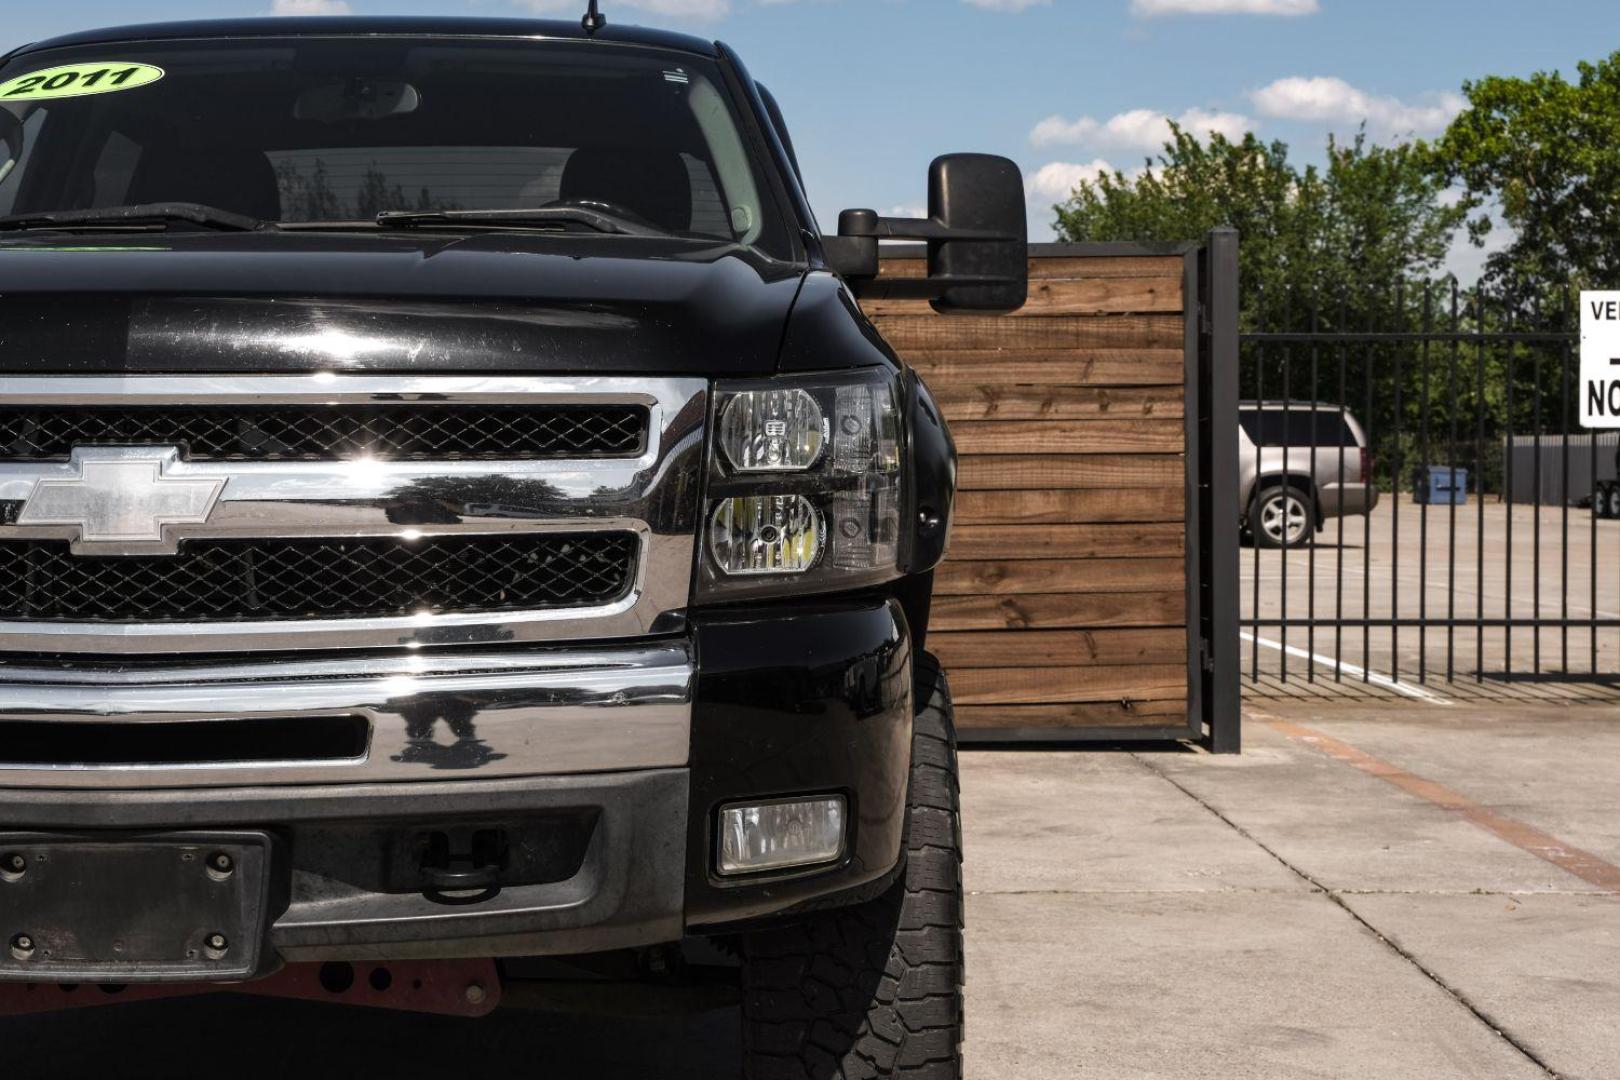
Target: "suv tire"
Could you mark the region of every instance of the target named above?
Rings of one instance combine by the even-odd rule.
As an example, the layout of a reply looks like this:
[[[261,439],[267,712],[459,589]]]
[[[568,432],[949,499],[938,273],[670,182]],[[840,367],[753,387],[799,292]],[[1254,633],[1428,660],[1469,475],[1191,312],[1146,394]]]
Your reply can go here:
[[[957,757],[952,707],[947,683],[935,657],[920,653],[915,666],[916,690],[903,875],[885,894],[864,904],[815,913],[791,924],[747,935],[743,941],[743,1038],[746,1076],[751,1080],[847,1080],[893,1076],[910,1080],[959,1080],[962,1074],[963,986],[963,905]]]
[[[1293,548],[1306,546],[1314,532],[1316,519],[1314,501],[1308,493],[1297,487],[1275,485],[1261,490],[1256,496],[1250,518],[1250,530],[1257,545],[1263,548],[1276,549],[1283,547],[1283,521],[1290,521],[1289,532],[1293,532],[1293,522],[1299,521],[1298,536],[1290,536],[1287,546]]]

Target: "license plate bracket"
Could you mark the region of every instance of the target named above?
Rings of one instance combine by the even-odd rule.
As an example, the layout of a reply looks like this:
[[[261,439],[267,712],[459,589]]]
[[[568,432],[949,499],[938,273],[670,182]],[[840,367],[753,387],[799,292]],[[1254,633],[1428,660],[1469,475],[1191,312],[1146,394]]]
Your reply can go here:
[[[269,919],[275,841],[264,832],[234,831],[143,835],[0,833],[0,980],[106,983],[239,980],[260,973]]]

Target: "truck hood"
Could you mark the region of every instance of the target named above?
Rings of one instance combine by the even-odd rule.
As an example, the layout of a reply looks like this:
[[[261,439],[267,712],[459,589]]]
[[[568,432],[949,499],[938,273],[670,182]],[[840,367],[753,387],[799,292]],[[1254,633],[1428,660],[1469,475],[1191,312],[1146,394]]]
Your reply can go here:
[[[804,270],[742,247],[634,237],[324,233],[254,234],[141,234],[135,237],[34,234],[0,241],[0,371],[78,373],[309,371],[762,374],[773,371]]]

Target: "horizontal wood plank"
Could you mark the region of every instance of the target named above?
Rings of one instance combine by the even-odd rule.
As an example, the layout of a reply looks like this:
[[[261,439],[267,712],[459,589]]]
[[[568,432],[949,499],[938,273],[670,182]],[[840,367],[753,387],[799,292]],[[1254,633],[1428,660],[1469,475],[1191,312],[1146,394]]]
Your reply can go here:
[[[1185,696],[1187,688],[1187,667],[1174,664],[1109,667],[984,668],[959,669],[949,673],[953,702],[959,705],[994,704],[1037,704],[1138,699],[1149,700]]]
[[[1140,387],[1086,387],[971,384],[952,381],[931,388],[938,405],[950,421],[997,420],[1085,420],[1111,418],[1181,419],[1184,414],[1184,388],[1175,385]]]
[[[1184,262],[1181,256],[1140,256],[1031,257],[1027,262],[1031,281],[1080,278],[1159,277],[1179,275],[1183,273]],[[926,277],[927,261],[921,257],[899,258],[880,258],[880,275],[887,277],[914,278]]]
[[[1184,257],[1175,255],[1137,256],[1032,257],[1029,261],[1031,281],[1057,279],[1099,277],[1148,277],[1182,275],[1185,268]]]
[[[1183,421],[1152,419],[1091,419],[1087,420],[1018,420],[968,421],[952,423],[951,430],[959,451],[962,455],[1177,454],[1185,449],[1186,433]]]
[[[904,356],[909,350],[952,349],[1009,349],[1021,351],[1063,349],[1185,349],[1183,316],[1178,315],[1125,315],[1050,319],[1021,319],[992,316],[885,316],[874,320],[885,339]]]
[[[949,554],[950,561],[1041,559],[1113,559],[1139,557],[1176,557],[1185,553],[1185,529],[1181,523],[1138,524],[1048,525],[958,525],[952,531]],[[1097,573],[1108,574],[1108,567],[1099,567]]]
[[[972,386],[1185,386],[1185,355],[1182,349],[1047,349],[1023,351],[945,348],[919,349],[904,351],[901,357],[934,389],[947,389],[950,385],[965,383]]]
[[[1184,310],[1182,277],[1179,270],[1174,274],[1121,277],[1085,276],[1070,278],[1031,279],[1027,303],[1010,317],[1031,318],[1144,313],[1178,313]],[[934,315],[928,300],[871,299],[863,302],[862,307],[869,316],[913,315],[925,316]]]
[[[1185,625],[1186,616],[1185,590],[1150,593],[936,596],[931,609],[930,631],[972,630],[1014,630],[1124,627],[1159,627]]]
[[[962,491],[955,501],[954,520],[958,528],[981,525],[1181,522],[1185,520],[1185,496],[1182,488],[1160,487],[1059,491]]]
[[[1101,563],[1088,560],[1027,560],[966,561],[950,558],[935,573],[935,596],[966,596],[1156,592],[1185,587],[1185,562],[1179,558],[1120,558]]]
[[[972,705],[959,707],[954,711],[958,731],[972,731],[1117,727],[1162,727],[1186,723],[1188,707],[1183,697],[1162,700],[1136,700],[1038,705]]]
[[[928,647],[949,670],[986,667],[1009,667],[1155,665],[1186,663],[1188,637],[1182,628],[1159,629],[1107,629],[1062,631],[986,632],[942,632],[929,634]]]
[[[959,468],[958,486],[964,490],[1021,490],[1127,488],[1137,489],[1174,487],[1179,492],[1185,482],[1185,462],[1182,455],[1097,455],[1012,456],[992,455],[962,457]]]

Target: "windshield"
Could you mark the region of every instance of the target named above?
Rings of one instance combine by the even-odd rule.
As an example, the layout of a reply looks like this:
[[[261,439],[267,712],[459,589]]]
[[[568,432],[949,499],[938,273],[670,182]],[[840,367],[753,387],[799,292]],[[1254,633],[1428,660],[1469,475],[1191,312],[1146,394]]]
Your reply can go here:
[[[675,235],[743,243],[783,256],[790,254],[788,236],[716,67],[698,56],[619,46],[338,37],[142,43],[55,50],[18,57],[0,69],[0,216],[171,202],[196,203],[273,223],[374,222],[379,213],[394,211],[502,211],[579,205]]]

